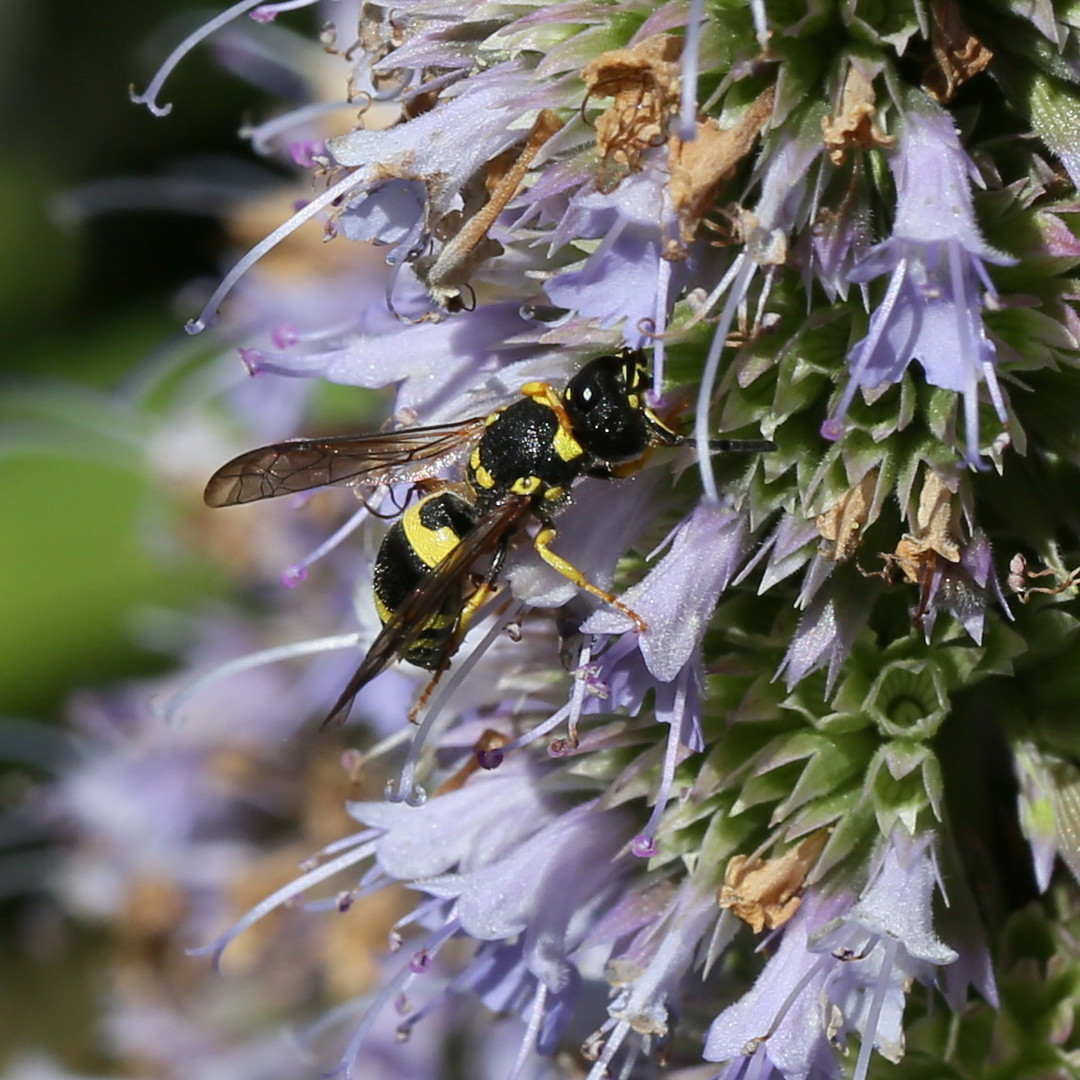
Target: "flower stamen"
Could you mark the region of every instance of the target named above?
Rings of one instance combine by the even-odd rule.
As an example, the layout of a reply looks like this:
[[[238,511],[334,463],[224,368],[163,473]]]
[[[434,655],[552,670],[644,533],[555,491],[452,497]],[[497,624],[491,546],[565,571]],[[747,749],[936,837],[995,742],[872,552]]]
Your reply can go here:
[[[695,139],[697,128],[697,90],[702,32],[704,19],[704,0],[691,0],[680,64],[680,91],[681,95],[677,133],[679,138],[685,142]]]
[[[351,173],[314,198],[250,249],[228,272],[211,295],[198,316],[185,324],[185,331],[190,334],[200,333],[213,321],[222,301],[255,263],[304,224],[313,218],[343,195],[347,194],[367,183],[363,178],[358,179],[355,173]]]
[[[519,1080],[532,1052],[536,1045],[544,1017],[544,1013],[548,992],[548,987],[543,981],[538,979],[535,995],[529,1011],[529,1017],[526,1031],[522,1039],[515,1062],[506,1080]]]
[[[242,0],[235,4],[200,26],[197,30],[185,37],[172,51],[156,72],[146,90],[141,94],[136,91],[133,85],[129,88],[130,100],[136,104],[144,104],[156,116],[162,117],[170,114],[172,104],[158,105],[156,99],[165,81],[182,59],[199,44],[218,30],[249,10],[259,7],[262,0]],[[302,0],[306,4],[315,0]]]
[[[207,945],[187,950],[187,955],[195,957],[210,955],[215,970],[220,970],[220,963],[223,953],[233,940],[274,910],[288,903],[315,885],[372,856],[375,852],[375,839],[370,839],[355,848],[301,875],[265,898],[234,923],[226,932]],[[365,892],[373,892],[382,887],[381,883],[368,888]]]
[[[372,513],[366,501],[347,521],[312,551],[296,562],[287,567],[281,574],[281,584],[287,588],[295,588],[306,580],[309,567],[335,549],[358,528]],[[386,488],[379,488],[372,496],[373,500],[380,501],[385,494]]]
[[[669,724],[668,736],[653,810],[645,827],[631,842],[631,852],[639,858],[649,858],[656,854],[657,848],[655,835],[670,798],[683,739],[683,729],[687,699],[687,692],[691,669],[688,664],[679,672]]]
[[[859,1054],[853,1074],[853,1080],[865,1080],[869,1067],[870,1059],[874,1046],[877,1029],[886,995],[890,987],[890,973],[896,960],[899,947],[897,940],[889,936],[885,936],[882,942],[883,956],[878,976],[862,1036]]]
[[[694,437],[705,502],[715,504],[720,501],[709,447],[710,432],[709,417],[712,396],[717,376],[721,356],[736,310],[745,296],[757,265],[743,250],[736,258],[729,273],[732,284],[709,349],[697,398]]]
[[[353,632],[298,642],[258,651],[239,657],[218,666],[192,680],[161,703],[154,704],[155,712],[168,723],[174,723],[178,712],[190,698],[210,686],[233,675],[259,667],[298,657],[354,648],[362,642],[363,634]]]

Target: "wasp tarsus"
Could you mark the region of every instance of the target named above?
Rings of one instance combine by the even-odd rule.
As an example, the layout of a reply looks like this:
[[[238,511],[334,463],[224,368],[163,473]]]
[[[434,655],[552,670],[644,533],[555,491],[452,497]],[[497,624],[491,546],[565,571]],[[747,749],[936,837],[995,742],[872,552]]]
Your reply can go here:
[[[533,543],[540,557],[580,588],[622,611],[643,631],[645,622],[550,548],[557,536],[554,517],[570,501],[572,484],[581,477],[613,478],[631,473],[655,446],[682,446],[690,441],[672,430],[647,406],[647,367],[641,351],[598,357],[585,365],[560,392],[542,381],[524,384],[519,399],[493,413],[456,424],[410,428],[369,435],[293,440],[249,451],[228,462],[209,479],[204,498],[210,507],[236,505],[329,485],[417,484],[424,492],[388,529],[374,566],[374,594],[382,629],[322,725],[331,728],[345,722],[357,692],[395,660],[401,657],[434,673],[423,701],[452,658],[475,615],[494,592],[507,552],[521,521],[529,515],[541,523]],[[768,440],[724,440],[709,442],[710,450],[753,452],[776,449]],[[464,458],[463,478],[455,483],[434,478]]]

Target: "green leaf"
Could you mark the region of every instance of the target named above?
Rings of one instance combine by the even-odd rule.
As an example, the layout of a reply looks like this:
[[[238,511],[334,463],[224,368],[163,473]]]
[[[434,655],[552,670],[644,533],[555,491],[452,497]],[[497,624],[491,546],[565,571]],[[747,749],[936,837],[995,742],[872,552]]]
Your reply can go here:
[[[1032,126],[1041,139],[1065,166],[1071,177],[1080,179],[1080,89],[1053,77],[1029,72],[1026,79],[1018,80]]]

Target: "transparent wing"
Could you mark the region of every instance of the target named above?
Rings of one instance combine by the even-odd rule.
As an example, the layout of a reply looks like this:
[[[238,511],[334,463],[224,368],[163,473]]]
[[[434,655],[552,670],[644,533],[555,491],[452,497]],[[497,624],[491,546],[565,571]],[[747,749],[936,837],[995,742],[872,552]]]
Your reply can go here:
[[[438,613],[449,596],[463,595],[463,586],[477,559],[496,548],[500,540],[515,524],[529,507],[528,497],[513,497],[501,503],[470,530],[444,559],[428,572],[411,596],[399,607],[382,629],[322,725],[326,729],[339,727],[347,718],[356,694],[396,659],[408,652],[423,632],[429,619]]]
[[[214,507],[237,505],[295,493],[322,486],[415,481],[430,478],[472,448],[479,441],[486,423],[482,417],[461,422],[365,435],[291,440],[245,452],[219,468],[209,480],[204,493],[205,504]]]

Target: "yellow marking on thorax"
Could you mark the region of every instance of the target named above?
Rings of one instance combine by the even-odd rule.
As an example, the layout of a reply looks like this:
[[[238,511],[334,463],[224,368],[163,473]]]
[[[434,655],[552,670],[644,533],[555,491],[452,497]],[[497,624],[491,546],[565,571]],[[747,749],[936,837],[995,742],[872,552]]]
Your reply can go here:
[[[491,474],[481,463],[481,455],[480,448],[478,445],[473,451],[470,457],[469,464],[474,476],[476,483],[481,487],[489,490],[495,486],[495,480]]]
[[[519,478],[512,483],[511,490],[514,493],[524,495],[532,495],[542,486],[542,481],[539,477],[533,476]]]
[[[679,435],[652,410],[646,406],[643,411],[649,422],[675,438],[678,439]]]
[[[529,381],[521,386],[520,392],[523,396],[535,399],[548,401],[552,398],[557,398],[555,391],[548,383],[541,381]]]
[[[565,489],[561,486],[554,486],[547,489],[544,493],[544,499],[548,501],[556,502],[563,499],[565,494]]]
[[[402,527],[409,545],[428,568],[435,568],[460,542],[460,537],[448,526],[435,529],[426,528],[421,522],[419,510],[425,504],[421,502],[408,508],[401,519]]]
[[[568,462],[582,455],[584,451],[580,444],[568,429],[561,426],[556,430],[553,440],[553,446],[558,457],[562,460]]]

